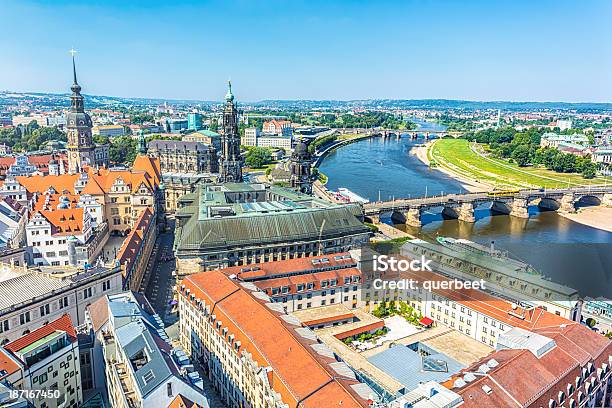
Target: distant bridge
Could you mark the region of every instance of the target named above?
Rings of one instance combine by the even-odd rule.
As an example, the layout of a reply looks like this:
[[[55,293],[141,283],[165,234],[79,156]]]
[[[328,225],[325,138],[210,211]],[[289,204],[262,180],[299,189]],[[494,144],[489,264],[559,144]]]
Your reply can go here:
[[[316,167],[320,164],[325,155],[338,147],[371,137],[381,137],[385,139],[390,138],[400,139],[402,136],[406,135],[415,140],[419,135],[423,135],[426,140],[431,136],[435,135],[439,137],[450,136],[457,138],[461,136],[465,132],[440,130],[401,130],[403,131],[380,129],[344,128],[346,129],[332,129],[328,131],[322,132],[317,135],[317,139],[333,134],[335,132],[342,134],[358,134],[364,136],[356,138],[337,140],[325,146],[320,150],[316,151],[314,155],[313,166]]]
[[[483,204],[490,204],[493,212],[512,215],[521,218],[528,218],[528,206],[537,205],[541,208],[566,212],[574,212],[577,203],[612,206],[612,187],[604,186],[587,187],[560,189],[529,189],[507,194],[481,192],[477,193],[459,194],[410,199],[399,199],[391,201],[368,203],[364,205],[364,213],[366,217],[375,222],[383,215],[389,215],[394,221],[418,227],[422,225],[421,217],[424,211],[442,207],[442,215],[447,218],[455,218],[467,222],[475,222],[474,209]]]

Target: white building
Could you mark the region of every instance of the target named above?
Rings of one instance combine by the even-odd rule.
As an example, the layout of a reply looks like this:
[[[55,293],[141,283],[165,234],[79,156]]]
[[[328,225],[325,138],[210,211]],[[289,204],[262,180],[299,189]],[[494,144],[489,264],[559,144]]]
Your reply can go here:
[[[90,213],[82,208],[60,208],[52,210],[40,210],[32,216],[26,227],[27,244],[31,247],[33,262],[38,265],[64,266],[91,263],[94,259],[76,259],[76,247],[86,245],[92,236],[93,232]]]
[[[121,136],[125,134],[124,126],[120,125],[100,125],[92,127],[92,134],[95,135],[107,136],[108,137]]]
[[[280,120],[272,119],[274,120],[267,121],[263,123],[262,129],[264,133],[272,134],[280,136],[292,137],[292,125],[290,121],[284,120]]]
[[[28,211],[26,207],[21,205],[16,201],[7,197],[6,198],[0,197],[0,247],[20,248],[26,243],[25,234],[25,228],[28,217]]]
[[[250,146],[280,148],[286,150],[291,150],[292,146],[292,135],[279,134],[263,133],[256,128],[247,128],[243,139],[242,140],[243,145]]]
[[[0,186],[0,196],[13,199],[22,205],[26,205],[28,202],[27,192],[26,188],[22,185],[12,176],[7,176],[3,182]]]
[[[559,119],[558,121],[557,119],[557,127],[559,127],[560,131],[562,131],[573,128],[572,127],[573,123],[571,119],[562,119],[564,120]]]
[[[543,147],[557,148],[561,143],[567,143],[583,145],[589,145],[589,140],[587,136],[583,134],[561,135],[552,132],[548,132],[541,136],[540,146]]]
[[[25,176],[34,174],[38,171],[37,167],[31,164],[30,163],[27,156],[22,154],[15,157],[15,161],[9,168],[6,173],[7,176]]]
[[[0,351],[4,355],[1,364],[6,372],[5,381],[17,389],[30,390],[42,390],[42,393],[25,394],[28,399],[34,406],[50,408],[78,407],[82,402],[81,377],[79,373],[79,347],[76,333],[69,315],[63,315],[58,319],[25,335],[6,345]]]
[[[117,408],[139,407],[146,408],[167,408],[179,395],[197,403],[200,407],[208,408],[208,400],[203,391],[201,379],[183,352],[173,349],[163,327],[163,322],[154,312],[144,297],[130,292],[103,297],[88,309],[88,325],[96,338],[93,348],[93,360],[94,372],[100,372],[103,367],[108,396],[111,406]]]
[[[56,268],[52,267],[28,268],[24,266],[20,267],[12,267],[3,263],[0,267],[0,344],[5,344],[18,338],[42,326],[66,313],[70,315],[74,326],[78,326],[85,323],[85,308],[103,295],[117,293],[122,289],[122,275],[120,267],[108,268],[94,268],[85,270],[69,267]]]
[[[249,146],[253,147],[257,146],[257,139],[260,133],[261,133],[258,128],[254,127],[250,128],[246,128],[244,133],[244,137],[242,139],[242,144],[245,146]]]

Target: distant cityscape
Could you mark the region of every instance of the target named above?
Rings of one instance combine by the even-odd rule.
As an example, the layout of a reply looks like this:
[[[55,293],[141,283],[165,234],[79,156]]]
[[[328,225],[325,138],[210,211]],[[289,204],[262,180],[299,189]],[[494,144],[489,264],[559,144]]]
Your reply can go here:
[[[433,100],[311,101],[266,101],[242,104],[233,93],[240,84],[228,83],[224,101],[174,101],[85,96],[73,52],[70,95],[0,92],[0,403],[7,407],[382,407],[393,408],[510,407],[612,407],[612,302],[605,296],[589,296],[491,243],[459,237],[428,237],[420,232],[433,214],[438,222],[453,222],[468,231],[483,218],[477,211],[486,205],[486,217],[502,217],[524,229],[530,218],[546,212],[573,224],[589,225],[584,234],[610,244],[612,104],[481,102]],[[400,148],[399,161],[417,160],[420,177],[401,173],[396,195],[374,199],[357,189],[371,177],[392,173],[391,163],[361,155],[357,163],[346,161],[336,168],[368,170],[367,177],[349,176],[356,184],[333,189],[334,175],[323,170],[331,160],[343,160],[342,151],[363,148]],[[384,253],[406,260],[431,259],[432,271],[378,271],[373,258]],[[395,278],[435,283],[434,288],[378,288],[373,281]],[[464,193],[430,193],[427,176],[460,183]],[[453,289],[449,284],[482,281],[484,289]],[[423,177],[416,191],[408,183]]]

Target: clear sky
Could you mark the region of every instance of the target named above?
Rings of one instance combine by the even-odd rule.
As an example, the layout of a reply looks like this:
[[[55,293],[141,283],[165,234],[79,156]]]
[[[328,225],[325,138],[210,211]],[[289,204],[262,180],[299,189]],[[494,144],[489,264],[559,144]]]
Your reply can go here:
[[[131,1],[125,0],[54,1],[2,0],[0,4],[0,89],[24,91],[68,92],[71,81],[69,48],[77,48],[77,69],[85,93],[102,95],[220,100],[225,93],[225,81],[231,76],[237,98],[246,102],[267,99],[419,99],[438,98],[480,100],[612,102],[612,1],[608,0],[455,0],[374,0],[370,1],[308,0]]]

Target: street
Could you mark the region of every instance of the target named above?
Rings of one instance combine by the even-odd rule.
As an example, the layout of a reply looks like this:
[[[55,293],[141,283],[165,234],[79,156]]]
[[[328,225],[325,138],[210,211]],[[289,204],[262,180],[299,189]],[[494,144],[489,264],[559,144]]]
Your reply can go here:
[[[171,275],[175,269],[175,262],[172,249],[174,241],[174,227],[171,223],[168,232],[160,233],[156,244],[157,250],[152,254],[155,258],[151,264],[151,270],[147,272],[143,281],[144,291],[146,297],[149,301],[156,312],[164,322],[166,332],[175,347],[179,345],[178,320],[178,315],[171,312],[171,302],[173,298],[173,287],[175,283],[175,277]],[[227,407],[221,399],[209,380],[203,374],[201,370],[205,394],[207,395],[210,408],[225,408]]]

